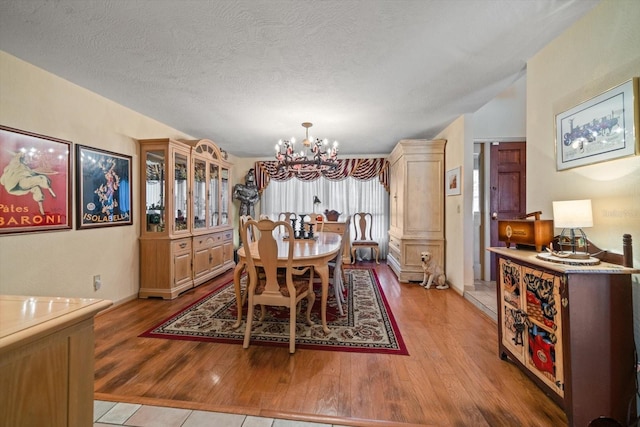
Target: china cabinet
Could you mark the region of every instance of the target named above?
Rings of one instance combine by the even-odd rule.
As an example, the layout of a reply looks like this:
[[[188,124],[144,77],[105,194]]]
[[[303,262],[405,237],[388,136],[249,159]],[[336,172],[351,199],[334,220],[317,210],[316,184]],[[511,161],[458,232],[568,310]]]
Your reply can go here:
[[[498,247],[488,249],[496,254],[498,275],[497,284],[499,354],[502,359],[509,358],[565,410],[570,426],[586,426],[600,417],[611,418],[624,425],[635,412],[635,387],[631,274],[638,274],[640,270],[606,262],[591,266],[581,266],[560,264],[540,259],[536,251]]]
[[[230,206],[231,166],[226,160],[226,155],[210,140],[183,141],[165,138],[139,140],[141,148],[141,197],[140,274],[140,297],[158,297],[173,299],[183,292],[233,268],[233,252],[232,229],[229,219]]]
[[[423,281],[423,270],[421,264],[421,252],[430,251],[439,264],[444,268],[444,157],[446,140],[400,140],[388,158],[390,169],[390,223],[387,262],[401,282],[416,281]]]
[[[222,151],[210,140],[204,140],[183,141],[192,148],[192,170],[191,177],[193,197],[192,203],[193,219],[192,225],[193,245],[193,274],[194,286],[203,283],[235,266],[233,259],[233,228],[229,217],[231,184],[230,179],[231,165],[227,163]]]

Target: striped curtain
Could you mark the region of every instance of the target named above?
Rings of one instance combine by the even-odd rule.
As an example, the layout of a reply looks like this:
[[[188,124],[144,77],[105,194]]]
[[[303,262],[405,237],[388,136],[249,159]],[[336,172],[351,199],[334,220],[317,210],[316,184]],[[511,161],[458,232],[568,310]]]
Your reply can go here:
[[[381,259],[386,258],[388,240],[389,216],[388,162],[383,158],[377,159],[355,159],[341,160],[338,170],[323,175],[319,173],[306,173],[290,174],[277,170],[277,161],[257,162],[255,166],[257,184],[261,191],[261,213],[277,221],[279,212],[314,213],[322,213],[326,210],[334,210],[340,213],[339,221],[345,221],[347,217],[357,212],[370,212],[373,216],[372,231],[373,239],[379,242]],[[360,250],[356,256],[360,259],[371,259],[370,251]],[[321,203],[314,205],[314,196],[318,197]],[[354,230],[352,224],[352,240]]]
[[[338,181],[350,177],[363,181],[367,181],[377,177],[379,181],[388,192],[389,190],[388,163],[385,158],[375,158],[371,159],[339,159],[337,169],[331,169],[323,173],[315,171],[305,171],[303,167],[299,172],[290,172],[283,169],[278,169],[278,161],[260,161],[255,163],[256,181],[260,194],[268,186],[271,180],[278,181],[287,181],[294,177],[301,181],[314,181],[322,177],[332,181]]]

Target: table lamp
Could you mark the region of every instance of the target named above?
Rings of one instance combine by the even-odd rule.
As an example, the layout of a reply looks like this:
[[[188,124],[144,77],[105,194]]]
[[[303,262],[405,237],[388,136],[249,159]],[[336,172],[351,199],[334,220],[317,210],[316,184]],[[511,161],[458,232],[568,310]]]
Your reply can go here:
[[[556,228],[563,228],[559,238],[560,252],[560,256],[566,256],[577,259],[587,259],[591,256],[588,252],[588,242],[587,237],[582,228],[593,227],[592,208],[590,199],[585,200],[553,201],[553,208],[554,224]]]

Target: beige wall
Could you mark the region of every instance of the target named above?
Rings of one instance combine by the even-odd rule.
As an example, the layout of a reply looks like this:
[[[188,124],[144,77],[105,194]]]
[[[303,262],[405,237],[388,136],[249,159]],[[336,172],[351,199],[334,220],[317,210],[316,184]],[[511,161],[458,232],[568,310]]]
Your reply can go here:
[[[134,225],[85,230],[75,230],[0,236],[0,294],[42,295],[104,298],[118,302],[137,296],[139,281],[138,237],[139,233],[138,149],[135,139],[164,137],[193,139],[194,138],[135,112],[5,53],[0,51],[0,124],[62,139],[78,144],[100,148],[132,156],[133,178],[133,203]],[[99,291],[94,291],[92,279],[95,274],[101,275],[103,285]]]
[[[632,76],[640,74],[640,33],[640,2],[629,0],[607,0],[529,61],[527,76],[528,208],[550,213],[552,200],[586,197],[593,199],[595,226],[587,231],[594,241],[606,248],[619,250],[621,233],[632,233],[635,238],[634,249],[636,266],[640,262],[640,156],[559,172],[555,171],[553,113],[595,95]],[[100,229],[0,236],[0,293],[108,298],[117,301],[136,296],[138,284],[138,220],[133,225]],[[0,51],[0,120],[1,124],[133,156],[133,177],[139,177],[136,138],[172,137],[177,138],[193,138],[4,53]],[[452,286],[459,292],[473,281],[473,222],[472,217],[473,115],[460,117],[437,137],[447,139],[446,170],[462,165],[462,195],[446,197],[446,271]],[[234,183],[241,182],[255,160],[230,157],[234,165]],[[102,276],[103,288],[96,293],[91,286],[94,273]],[[138,190],[134,183],[134,214],[139,211],[137,196]]]
[[[634,77],[640,76],[640,1],[608,0],[599,5],[584,18],[543,49],[528,62],[527,99],[527,203],[529,208],[552,214],[552,201],[588,198],[592,200],[594,227],[585,230],[589,238],[603,248],[621,250],[621,234],[630,233],[634,238],[635,265],[640,265],[640,155],[556,172],[555,153],[555,115]]]
[[[592,200],[594,227],[586,229],[587,236],[601,248],[621,251],[623,233],[630,233],[633,238],[634,266],[640,266],[640,155],[556,172],[554,115],[632,78],[640,76],[640,2],[633,0],[605,0],[580,21],[543,49],[528,62],[527,97],[527,206],[552,214],[552,201],[588,198]],[[633,282],[634,325],[636,348],[640,350],[640,275],[634,275]]]
[[[464,292],[464,286],[473,284],[473,223],[472,212],[473,190],[473,155],[472,116],[461,116],[434,138],[447,140],[445,156],[445,172],[461,166],[462,183],[460,195],[445,196],[445,237],[446,241],[445,266],[447,280],[452,288],[460,294]]]

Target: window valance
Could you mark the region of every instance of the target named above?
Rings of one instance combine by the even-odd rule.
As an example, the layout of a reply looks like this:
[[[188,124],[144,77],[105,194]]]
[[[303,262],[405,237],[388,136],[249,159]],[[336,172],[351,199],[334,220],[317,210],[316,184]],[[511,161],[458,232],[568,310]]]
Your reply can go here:
[[[334,170],[326,171],[324,175],[319,172],[303,172],[293,173],[282,169],[278,169],[278,161],[259,161],[255,163],[256,181],[259,192],[266,188],[271,180],[282,181],[286,181],[294,177],[302,181],[313,181],[323,176],[328,179],[334,181],[342,180],[348,177],[352,177],[361,180],[370,180],[377,177],[386,190],[389,191],[388,164],[386,158],[367,158],[363,159],[342,159],[338,160],[338,167]]]

